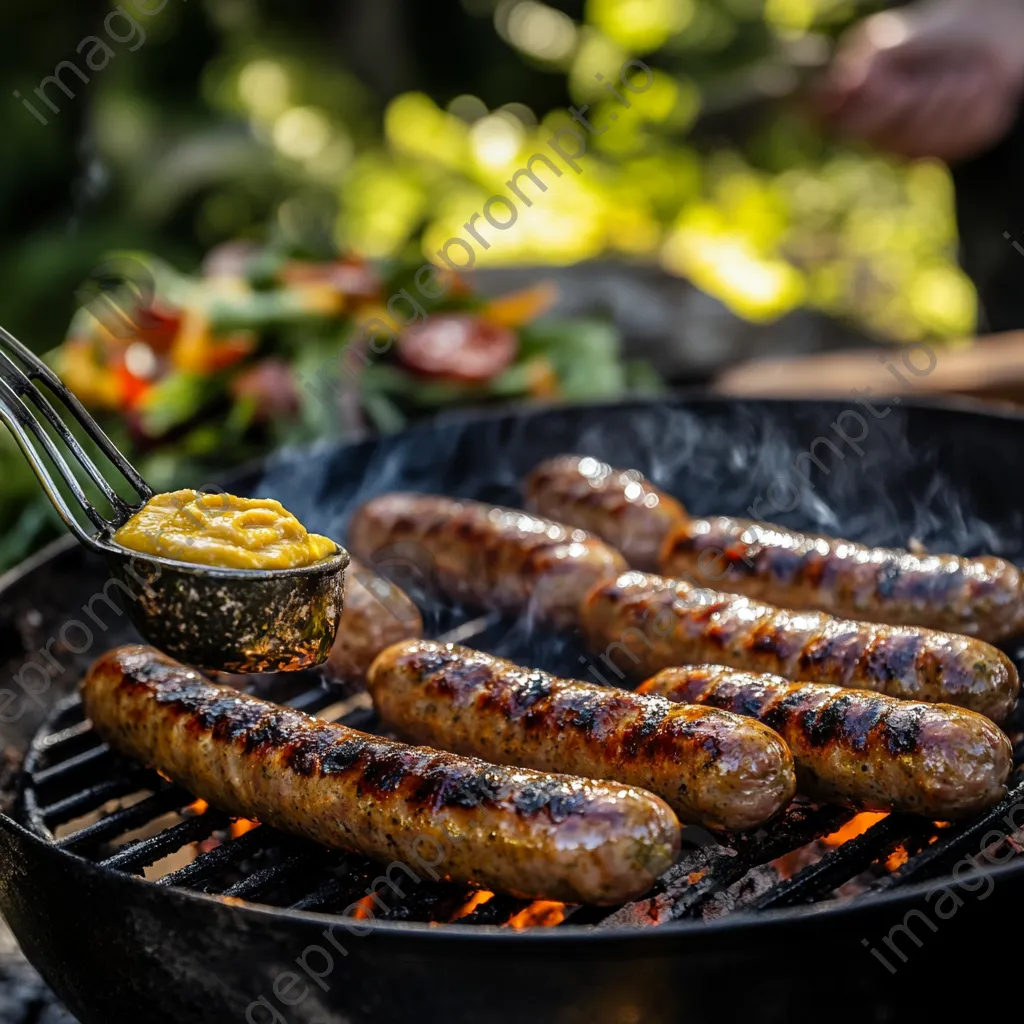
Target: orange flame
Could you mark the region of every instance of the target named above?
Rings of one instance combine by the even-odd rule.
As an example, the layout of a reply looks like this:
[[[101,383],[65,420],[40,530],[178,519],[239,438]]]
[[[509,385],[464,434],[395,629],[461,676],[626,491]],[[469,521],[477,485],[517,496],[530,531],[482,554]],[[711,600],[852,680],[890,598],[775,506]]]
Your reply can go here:
[[[807,865],[807,847],[802,847],[797,850],[788,852],[773,860],[770,865],[777,873],[781,880],[787,880],[795,875]]]
[[[362,920],[374,917],[373,908],[375,901],[373,895],[368,895],[359,900],[350,916],[356,919]]]
[[[772,861],[771,865],[782,879],[788,879],[819,859],[823,852],[822,848],[836,847],[861,835],[877,822],[887,815],[883,813],[870,813],[865,812],[856,815],[844,824],[835,832],[821,839],[789,852]]]
[[[565,919],[565,912],[566,904],[552,901],[536,901],[513,916],[506,924],[515,930],[538,926],[550,927],[558,924]]]
[[[449,920],[453,922],[469,915],[478,907],[484,904],[493,898],[495,894],[493,892],[485,890],[479,890],[472,895],[455,913]]]
[[[208,802],[202,799],[198,799],[184,809],[184,813],[190,814],[195,816],[199,816],[205,814],[209,808]]]
[[[906,848],[901,845],[894,850],[886,860],[885,865],[888,871],[895,871],[909,860],[909,854]]]
[[[230,828],[230,833],[232,838],[237,838],[258,827],[260,823],[256,821],[240,818],[232,822]]]
[[[835,832],[825,837],[820,841],[830,846],[838,846],[853,839],[862,834],[879,821],[888,815],[884,812],[864,812],[857,815],[843,825]]]

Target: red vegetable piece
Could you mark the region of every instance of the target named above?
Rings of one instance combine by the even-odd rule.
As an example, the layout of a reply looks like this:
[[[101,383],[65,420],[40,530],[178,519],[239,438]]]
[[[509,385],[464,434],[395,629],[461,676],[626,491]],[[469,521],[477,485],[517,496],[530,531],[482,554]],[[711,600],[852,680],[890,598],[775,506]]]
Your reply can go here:
[[[488,381],[506,369],[515,359],[518,343],[516,335],[512,330],[482,320],[475,314],[434,314],[416,331],[407,328],[398,339],[398,356],[405,365],[422,374],[478,383]]]

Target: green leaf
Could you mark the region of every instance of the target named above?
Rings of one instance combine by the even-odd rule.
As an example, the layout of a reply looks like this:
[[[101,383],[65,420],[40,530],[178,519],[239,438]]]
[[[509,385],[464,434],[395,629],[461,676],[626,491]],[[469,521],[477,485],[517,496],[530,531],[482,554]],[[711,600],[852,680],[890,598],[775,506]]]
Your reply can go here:
[[[395,364],[374,364],[365,368],[362,374],[362,389],[365,396],[373,394],[384,394],[404,399],[420,406],[431,407],[455,404],[479,392],[479,388],[453,381],[427,379],[411,374]]]
[[[521,331],[521,356],[545,356],[552,364],[559,380],[563,397],[569,400],[597,399],[621,395],[626,389],[626,378],[620,358],[620,338],[614,327],[602,321],[584,319],[560,320],[545,318],[527,326]]]
[[[529,367],[517,365],[509,368],[490,382],[473,383],[447,379],[430,379],[415,375],[394,364],[373,364],[363,371],[362,379],[364,402],[367,395],[382,394],[401,399],[422,408],[440,408],[497,397],[508,397],[529,393]]]
[[[224,441],[223,433],[216,425],[208,424],[189,431],[179,443],[181,451],[190,456],[203,456],[212,455],[222,448]]]
[[[407,419],[396,404],[382,392],[366,392],[363,397],[363,407],[373,426],[382,433],[389,433],[397,431],[406,425]]]
[[[653,396],[665,394],[668,390],[663,380],[649,363],[643,360],[629,360],[624,365],[626,377],[626,387],[631,394],[648,395]]]
[[[252,397],[242,397],[235,401],[224,422],[224,434],[234,439],[241,438],[253,423],[257,412],[257,400]]]
[[[153,437],[161,436],[170,430],[187,422],[198,413],[204,404],[222,390],[224,382],[217,376],[205,376],[180,372],[168,376],[154,387],[147,395],[141,414],[143,428],[147,434]]]
[[[336,434],[338,427],[338,404],[341,393],[348,383],[340,374],[340,359],[343,346],[336,337],[325,342],[319,341],[297,350],[293,363],[300,402],[300,427],[298,431],[290,430],[288,440],[294,442],[300,435],[309,438]]]
[[[613,326],[603,321],[594,319],[559,319],[545,317],[523,327],[520,333],[520,351],[522,356],[545,354],[557,364],[561,360],[580,357],[592,357],[606,360],[618,357],[621,346],[619,334]]]
[[[278,290],[259,291],[232,298],[223,297],[212,300],[207,307],[211,328],[218,332],[247,329],[258,330],[296,324],[309,324],[336,319],[332,316],[310,309],[301,293],[288,290]]]
[[[529,394],[533,378],[537,370],[536,364],[529,360],[525,362],[518,362],[509,367],[490,382],[487,389],[489,393],[497,397],[514,397]]]

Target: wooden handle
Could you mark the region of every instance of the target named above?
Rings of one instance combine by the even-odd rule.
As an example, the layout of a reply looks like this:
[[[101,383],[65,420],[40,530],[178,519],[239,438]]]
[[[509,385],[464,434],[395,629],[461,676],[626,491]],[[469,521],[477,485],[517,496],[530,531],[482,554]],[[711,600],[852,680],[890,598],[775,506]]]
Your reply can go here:
[[[717,393],[739,396],[783,397],[844,397],[867,390],[872,396],[882,399],[906,395],[957,394],[1024,404],[1024,332],[1010,332],[976,340],[942,345],[922,343],[888,349],[853,350],[803,357],[775,358],[745,362],[722,373],[712,387]]]

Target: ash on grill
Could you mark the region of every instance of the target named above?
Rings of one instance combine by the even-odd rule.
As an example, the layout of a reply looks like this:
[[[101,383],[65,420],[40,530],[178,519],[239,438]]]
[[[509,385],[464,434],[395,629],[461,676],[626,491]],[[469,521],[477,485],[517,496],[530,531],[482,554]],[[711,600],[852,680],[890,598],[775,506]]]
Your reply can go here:
[[[685,918],[708,920],[731,914],[843,899],[941,875],[999,825],[1012,806],[1024,800],[1024,771],[1017,768],[1006,800],[972,823],[952,826],[897,814],[856,814],[847,810],[795,802],[778,821],[753,833],[715,837],[692,828],[683,835],[692,838],[680,859],[644,899],[616,908],[567,905],[545,901],[531,902],[436,881],[421,868],[393,870],[385,878],[382,866],[362,857],[340,854],[251,822],[232,820],[150,770],[112,754],[85,723],[77,697],[60,706],[34,738],[23,767],[20,813],[25,825],[53,844],[109,868],[143,876],[159,885],[191,889],[223,899],[375,919],[504,926],[514,929],[569,924],[602,928],[650,926]],[[348,693],[310,673],[248,680],[259,695],[363,730],[380,731],[367,695]],[[525,651],[522,628],[491,617],[457,625],[444,636],[532,664],[556,661],[571,666],[574,653],[559,641],[540,645],[535,635]],[[1014,748],[1020,766],[1024,743]]]

